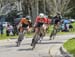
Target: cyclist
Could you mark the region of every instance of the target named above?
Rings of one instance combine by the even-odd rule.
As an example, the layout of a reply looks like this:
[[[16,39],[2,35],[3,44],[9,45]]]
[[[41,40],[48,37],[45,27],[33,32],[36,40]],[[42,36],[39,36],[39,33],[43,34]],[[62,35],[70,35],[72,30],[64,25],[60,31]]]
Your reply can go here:
[[[61,18],[59,13],[56,14],[58,15],[54,17],[55,21],[54,26],[55,29],[58,29],[59,26],[61,21]]]
[[[28,19],[29,27],[27,31],[28,33],[31,32],[32,28],[32,24],[31,17],[30,16],[26,16],[27,21]]]
[[[40,13],[38,17],[37,15],[34,26],[35,27],[35,31],[38,32],[37,30],[41,27],[43,26],[43,25],[46,21],[46,19],[43,13]]]
[[[35,30],[35,34],[32,40],[31,46],[33,46],[33,43],[35,40],[36,35],[40,33],[38,32],[41,32],[40,35],[39,39],[41,36],[44,36],[44,29],[43,24],[45,24],[46,20],[46,18],[44,14],[42,13],[40,13],[38,17],[37,15],[34,26]],[[38,40],[37,39],[37,41],[38,41]]]
[[[54,24],[53,30],[50,36],[50,41],[52,37],[52,35],[54,40],[55,35],[56,35],[61,24],[61,18],[60,13],[56,13],[58,14],[53,18],[55,19]]]
[[[46,28],[45,29],[44,28],[45,34],[49,28],[50,25],[52,20],[48,17],[50,16],[45,16],[46,18],[45,24]]]
[[[30,21],[26,18],[25,17],[24,15],[23,17],[20,21],[18,27],[19,32],[19,36],[17,42],[17,46],[20,46],[20,44],[24,37],[24,33],[28,30],[30,25]]]

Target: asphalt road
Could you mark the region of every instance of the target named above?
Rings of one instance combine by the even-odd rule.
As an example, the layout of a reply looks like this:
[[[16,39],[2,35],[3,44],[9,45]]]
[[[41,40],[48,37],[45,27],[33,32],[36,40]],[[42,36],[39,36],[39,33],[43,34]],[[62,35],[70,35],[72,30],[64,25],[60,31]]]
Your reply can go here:
[[[24,40],[22,42],[20,47],[16,47],[16,43],[17,39],[1,40],[0,43],[0,57],[50,57],[50,54],[55,55],[60,55],[60,51],[59,53],[58,49],[61,45],[62,46],[63,43],[67,40],[73,37],[75,37],[75,35],[73,34],[70,34],[66,35],[57,35],[55,39],[53,40],[49,40],[49,37],[48,36],[44,37],[44,38],[41,43],[38,43],[33,51],[31,46],[30,46],[32,38],[24,38]]]

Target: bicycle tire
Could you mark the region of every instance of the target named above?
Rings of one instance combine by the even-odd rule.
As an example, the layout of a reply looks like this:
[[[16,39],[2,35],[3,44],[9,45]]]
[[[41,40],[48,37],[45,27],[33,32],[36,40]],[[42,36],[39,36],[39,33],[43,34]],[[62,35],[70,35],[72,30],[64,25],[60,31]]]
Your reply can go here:
[[[32,40],[32,44],[31,42],[32,49],[34,49],[36,45],[37,44],[39,39],[39,35],[35,35],[33,39]]]

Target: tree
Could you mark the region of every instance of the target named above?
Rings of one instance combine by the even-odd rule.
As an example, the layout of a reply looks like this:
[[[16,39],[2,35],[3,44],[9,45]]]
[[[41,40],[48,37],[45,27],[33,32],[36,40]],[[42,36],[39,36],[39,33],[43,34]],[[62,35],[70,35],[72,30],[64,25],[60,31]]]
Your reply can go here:
[[[10,24],[14,24],[14,19],[15,19],[17,15],[17,11],[15,10],[14,10],[9,13],[8,14],[6,18],[6,21],[12,23]]]
[[[63,16],[68,13],[70,13],[73,8],[74,7],[68,7],[69,4],[71,0],[47,0],[45,1],[49,4],[47,4],[47,8],[48,8],[51,14],[52,15],[56,15],[57,12],[60,12]]]
[[[69,8],[73,7],[73,8],[69,14],[67,14],[65,15],[75,19],[75,5],[74,7],[75,3],[75,0],[71,0],[68,6]]]
[[[75,5],[74,1],[75,2],[75,0],[0,0],[2,2],[2,5],[6,3],[4,1],[6,1],[7,3],[11,3],[13,1],[13,2],[17,2],[17,1],[20,2],[20,4],[22,4],[22,6],[20,6],[20,9],[22,7],[23,15],[27,16],[26,15],[30,15],[32,17],[32,21],[34,22],[34,21],[37,15],[40,13],[45,13],[45,14],[51,15],[53,16],[56,15],[57,12],[60,12],[64,17],[66,15],[71,16],[67,14],[73,13],[74,16],[74,8],[75,8],[74,4]],[[18,8],[19,8],[19,5],[18,5]],[[7,1],[8,1],[8,2]],[[17,5],[17,4],[16,5]]]

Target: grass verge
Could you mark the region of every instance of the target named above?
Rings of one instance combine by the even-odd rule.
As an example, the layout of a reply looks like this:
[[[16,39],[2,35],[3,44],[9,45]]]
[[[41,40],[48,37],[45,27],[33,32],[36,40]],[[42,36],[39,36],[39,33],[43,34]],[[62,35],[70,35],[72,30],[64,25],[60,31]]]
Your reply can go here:
[[[64,43],[64,45],[63,45],[66,50],[71,54],[73,54],[73,57],[75,57],[75,38],[73,38]]]

